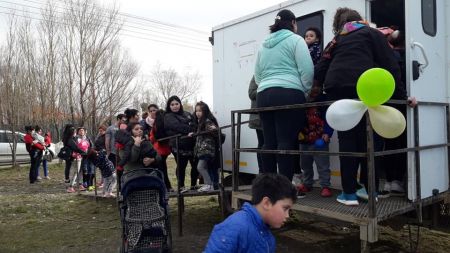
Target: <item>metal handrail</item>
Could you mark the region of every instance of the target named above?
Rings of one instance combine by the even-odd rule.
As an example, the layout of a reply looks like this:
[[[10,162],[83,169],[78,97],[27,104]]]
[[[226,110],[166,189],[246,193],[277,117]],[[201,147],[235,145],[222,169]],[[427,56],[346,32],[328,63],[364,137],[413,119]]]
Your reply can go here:
[[[329,105],[335,101],[330,101],[326,102],[310,103],[292,105],[268,107],[231,111],[232,131],[232,145],[233,163],[232,174],[235,175],[239,173],[239,152],[246,152],[280,154],[318,154],[332,156],[341,155],[357,157],[367,157],[368,176],[369,182],[368,188],[369,202],[369,218],[376,219],[376,204],[375,173],[374,158],[380,156],[391,155],[400,153],[415,152],[416,192],[416,198],[414,202],[418,210],[419,223],[422,221],[421,207],[422,207],[420,187],[420,158],[419,151],[450,146],[450,119],[449,115],[450,111],[448,103],[436,102],[418,101],[416,106],[413,111],[414,115],[414,124],[413,133],[415,138],[414,147],[384,151],[374,151],[372,138],[373,132],[368,112],[365,112],[367,136],[367,152],[362,153],[350,152],[305,151],[297,150],[264,150],[248,148],[240,148],[240,131],[241,125],[239,121],[241,114],[253,114],[261,112],[291,109],[297,109]],[[419,123],[418,106],[445,106],[446,110],[447,124],[447,143],[437,144],[432,145],[420,146],[419,139]],[[402,100],[389,100],[386,104],[408,105],[410,101]],[[239,191],[238,181],[233,180],[233,191]],[[448,159],[449,178],[450,176],[450,147],[448,150]],[[238,136],[235,136],[235,126],[237,126]],[[238,122],[235,121],[235,113],[238,117]]]

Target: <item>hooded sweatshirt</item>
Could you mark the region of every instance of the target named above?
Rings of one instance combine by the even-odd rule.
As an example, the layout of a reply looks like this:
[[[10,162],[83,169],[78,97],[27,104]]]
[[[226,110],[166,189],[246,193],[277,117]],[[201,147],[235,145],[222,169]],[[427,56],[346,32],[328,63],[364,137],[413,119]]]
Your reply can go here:
[[[262,47],[258,53],[255,69],[255,80],[258,85],[257,93],[269,88],[277,87],[301,90],[303,93],[308,93],[312,85],[313,77],[313,65],[309,51],[304,39],[300,36],[287,29],[283,29],[271,34],[263,43]]]

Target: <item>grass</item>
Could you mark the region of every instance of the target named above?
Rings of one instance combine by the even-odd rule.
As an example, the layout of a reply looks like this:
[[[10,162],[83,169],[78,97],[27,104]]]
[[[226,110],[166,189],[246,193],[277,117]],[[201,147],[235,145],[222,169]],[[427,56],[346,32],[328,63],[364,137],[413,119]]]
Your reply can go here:
[[[17,169],[0,169],[0,248],[0,252],[12,253],[17,252],[93,252],[97,253],[108,252],[118,252],[120,244],[121,228],[116,200],[100,198],[96,203],[92,197],[66,193],[63,181],[63,165],[51,165],[50,172],[51,180],[43,180],[40,184],[31,185],[27,183],[28,169],[27,165]],[[343,227],[305,218],[297,212],[285,228],[274,232],[276,236],[278,252],[312,252],[356,252],[360,249],[358,227]],[[177,225],[177,206],[176,199],[171,199],[170,203],[174,253],[202,252],[214,224],[221,222],[221,217],[217,197],[211,196],[185,198],[185,211],[183,217],[184,236],[178,236]],[[373,252],[409,252],[409,241],[408,230],[405,226],[396,232],[388,227],[381,227],[379,240],[372,248]],[[421,238],[418,252],[447,252],[450,247],[450,234],[439,232],[423,228],[421,232]],[[170,178],[175,189],[176,183],[174,172],[175,162],[169,158]]]

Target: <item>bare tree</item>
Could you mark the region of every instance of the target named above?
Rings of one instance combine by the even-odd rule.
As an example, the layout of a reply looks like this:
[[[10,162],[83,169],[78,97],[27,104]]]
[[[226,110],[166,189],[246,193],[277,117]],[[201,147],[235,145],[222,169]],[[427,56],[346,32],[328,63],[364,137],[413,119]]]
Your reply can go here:
[[[130,58],[127,51],[121,49],[119,43],[115,43],[105,52],[105,56],[101,63],[100,77],[96,83],[97,96],[94,98],[97,102],[98,115],[95,116],[99,117],[101,122],[112,118],[114,114],[131,102],[132,97],[136,97],[137,92],[140,88],[139,82],[132,83],[136,76],[139,70],[138,64]]]
[[[49,0],[42,9],[40,18],[31,17],[25,12],[21,15],[11,15],[5,40],[0,45],[0,91],[2,95],[0,102],[0,123],[2,127],[6,125],[11,126],[15,129],[26,124],[39,124],[47,129],[60,130],[63,124],[70,122],[79,125],[84,125],[92,130],[96,130],[97,124],[106,120],[126,106],[132,104],[134,97],[138,97],[136,91],[142,87],[142,80],[136,80],[139,70],[139,66],[120,45],[119,35],[123,22],[119,17],[116,5],[106,8],[98,6],[96,0],[64,0],[65,9],[56,9],[55,0]]]
[[[161,64],[156,64],[152,72],[151,79],[152,84],[149,92],[154,92],[158,98],[159,101],[167,101],[170,96],[177,95],[182,100],[188,100],[194,97],[198,93],[201,86],[201,77],[198,71],[196,72],[186,72],[180,75],[177,71],[172,68],[168,68],[166,69],[162,68]]]

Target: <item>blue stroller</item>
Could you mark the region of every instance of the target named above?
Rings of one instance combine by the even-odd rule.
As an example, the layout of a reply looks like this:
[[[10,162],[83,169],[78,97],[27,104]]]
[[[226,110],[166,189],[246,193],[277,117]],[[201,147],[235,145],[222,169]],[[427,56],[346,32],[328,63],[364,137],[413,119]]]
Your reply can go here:
[[[122,177],[121,195],[119,199],[120,214],[122,226],[122,241],[121,252],[134,253],[161,253],[172,252],[172,241],[168,202],[168,196],[164,182],[162,172],[157,169],[151,168],[142,168],[125,173]]]

